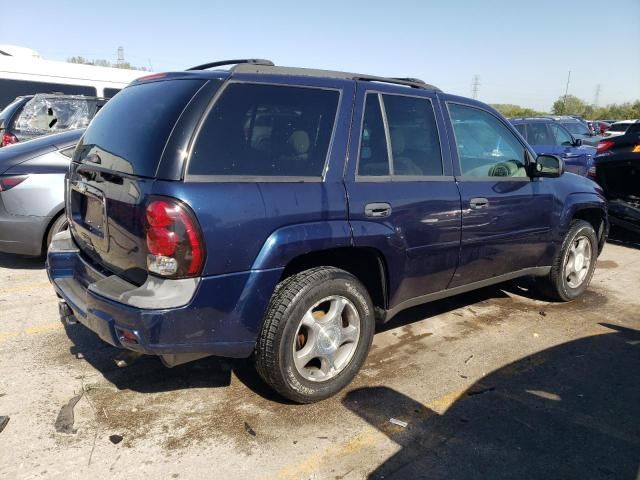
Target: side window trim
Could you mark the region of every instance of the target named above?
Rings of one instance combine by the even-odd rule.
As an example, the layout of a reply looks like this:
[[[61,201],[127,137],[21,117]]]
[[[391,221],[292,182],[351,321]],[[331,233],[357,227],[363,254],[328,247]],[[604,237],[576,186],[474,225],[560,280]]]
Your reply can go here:
[[[326,87],[303,85],[292,83],[273,82],[233,79],[226,80],[213,96],[203,113],[191,136],[185,156],[186,160],[184,164],[182,177],[185,182],[200,182],[223,183],[227,182],[238,183],[292,183],[296,182],[309,183],[321,183],[325,181],[329,166],[329,162],[332,155],[336,133],[341,112],[344,90],[336,87]],[[194,149],[203,127],[209,115],[221,97],[231,84],[259,85],[276,86],[295,88],[305,88],[338,92],[337,107],[333,122],[333,127],[330,137],[327,152],[321,174],[317,176],[271,176],[249,175],[224,175],[190,174],[189,169]]]
[[[355,168],[355,176],[354,178],[356,182],[373,182],[392,181],[396,182],[409,181],[451,181],[455,178],[454,175],[445,175],[445,160],[443,148],[443,139],[438,122],[434,100],[429,97],[393,92],[384,92],[369,89],[364,92],[362,102],[363,106],[362,113],[360,120],[360,132],[358,138],[357,160]],[[384,103],[384,95],[408,97],[428,102],[434,114],[434,120],[440,153],[440,158],[442,169],[442,175],[395,175],[393,168],[393,155],[388,120]],[[387,154],[389,165],[389,175],[380,176],[370,175],[360,175],[359,170],[360,154],[362,146],[362,140],[364,125],[364,119],[367,95],[372,94],[377,95],[380,106],[385,134],[385,138],[387,146]]]
[[[491,115],[509,131],[512,133],[507,124],[499,117],[492,112],[479,106],[456,100],[445,100],[446,111],[453,136],[453,149],[452,153],[457,161],[457,165],[460,173],[458,176],[454,174],[454,178],[458,178],[467,181],[485,181],[489,180],[494,181],[532,181],[528,175],[524,177],[497,177],[486,176],[482,177],[472,176],[467,176],[462,174],[462,167],[457,147],[457,141],[456,134],[449,106],[453,104],[475,109]],[[536,154],[528,146],[524,145],[516,135],[512,135],[521,146],[526,151],[535,158]]]

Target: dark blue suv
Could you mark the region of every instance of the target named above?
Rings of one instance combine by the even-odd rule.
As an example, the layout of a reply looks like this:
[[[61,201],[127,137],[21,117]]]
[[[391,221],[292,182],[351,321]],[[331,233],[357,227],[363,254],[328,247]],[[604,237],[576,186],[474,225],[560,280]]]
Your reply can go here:
[[[71,165],[66,199],[70,230],[55,236],[48,254],[48,274],[61,300],[61,316],[77,320],[109,344],[140,354],[158,355],[168,367],[205,356],[254,357],[258,373],[277,391],[296,402],[312,402],[329,397],[348,384],[363,365],[372,341],[376,321],[383,322],[409,307],[518,277],[535,276],[546,293],[565,302],[578,297],[588,286],[608,231],[605,200],[596,183],[564,171],[559,157],[536,155],[504,117],[481,102],[446,94],[420,80],[377,77],[350,73],[277,67],[265,60],[235,61],[229,70],[211,70],[228,62],[207,64],[185,72],[152,75],[132,83],[105,106],[81,139]]]
[[[516,118],[509,120],[533,148],[537,154],[551,154],[559,156],[563,159],[567,171],[585,176],[593,165],[597,147],[584,145],[582,138],[575,138],[561,123],[548,118]]]

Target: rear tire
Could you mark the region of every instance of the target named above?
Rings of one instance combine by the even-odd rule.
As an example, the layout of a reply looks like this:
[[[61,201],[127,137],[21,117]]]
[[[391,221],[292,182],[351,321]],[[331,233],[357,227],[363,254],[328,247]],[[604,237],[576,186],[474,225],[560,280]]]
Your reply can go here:
[[[262,379],[284,397],[299,403],[312,403],[331,397],[351,382],[364,363],[371,345],[375,328],[374,308],[367,290],[354,276],[345,271],[331,267],[317,267],[291,276],[279,283],[272,297],[257,344],[255,354],[255,366]]]
[[[561,248],[554,261],[551,271],[548,276],[537,279],[537,284],[541,293],[552,299],[567,302],[575,299],[585,291],[591,280],[596,266],[598,250],[598,243],[596,233],[592,225],[582,220],[573,220]]]
[[[49,229],[46,236],[45,242],[46,242],[43,246],[43,255],[46,256],[48,249],[53,237],[58,233],[67,229],[68,227],[68,221],[64,211],[53,221]]]

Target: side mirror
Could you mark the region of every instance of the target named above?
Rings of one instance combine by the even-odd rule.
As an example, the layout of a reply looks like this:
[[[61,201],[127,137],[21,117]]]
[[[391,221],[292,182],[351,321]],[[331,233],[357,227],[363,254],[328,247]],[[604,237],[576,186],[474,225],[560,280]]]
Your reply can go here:
[[[583,145],[583,143],[582,139],[578,138],[576,139],[574,139],[574,141],[573,146],[578,147]]]
[[[538,155],[532,172],[534,177],[548,177],[553,178],[561,176],[564,172],[564,161],[559,157],[554,155],[542,154],[543,155]]]

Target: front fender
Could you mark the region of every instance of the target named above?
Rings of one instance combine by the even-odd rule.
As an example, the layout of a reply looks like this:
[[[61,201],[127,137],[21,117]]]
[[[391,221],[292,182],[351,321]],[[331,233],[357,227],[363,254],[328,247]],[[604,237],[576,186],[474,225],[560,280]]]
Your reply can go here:
[[[599,250],[601,251],[608,234],[609,224],[606,201],[603,197],[596,193],[572,193],[566,197],[559,222],[559,227],[556,231],[556,243],[560,245],[570,227],[571,222],[581,210],[598,210],[601,214],[604,221],[600,229],[597,233],[599,242]]]
[[[351,230],[349,224],[346,220],[337,220],[335,221],[316,222],[291,225],[277,229],[267,238],[253,264],[252,270],[262,270],[285,267],[290,261],[297,257],[311,252],[351,246],[352,242]]]

